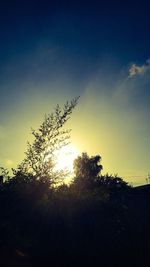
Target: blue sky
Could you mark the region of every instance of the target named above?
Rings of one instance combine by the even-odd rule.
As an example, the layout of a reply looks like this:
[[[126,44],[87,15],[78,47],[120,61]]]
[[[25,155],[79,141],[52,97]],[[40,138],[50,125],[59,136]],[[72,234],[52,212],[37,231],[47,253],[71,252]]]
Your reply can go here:
[[[86,4],[82,1],[57,1],[50,3],[52,1],[34,1],[1,1],[0,8],[0,97],[1,101],[0,108],[0,163],[9,167],[14,166],[22,159],[27,140],[30,139],[30,126],[36,127],[42,119],[44,113],[49,112],[57,103],[61,104],[75,96],[81,96],[78,108],[70,123],[72,130],[72,140],[81,152],[86,150],[89,154],[101,153],[103,159],[104,171],[115,172],[136,184],[145,182],[145,177],[150,169],[150,143],[149,139],[150,127],[150,89],[150,55],[149,51],[150,43],[150,4],[146,1],[86,1]],[[91,146],[91,137],[94,141]]]

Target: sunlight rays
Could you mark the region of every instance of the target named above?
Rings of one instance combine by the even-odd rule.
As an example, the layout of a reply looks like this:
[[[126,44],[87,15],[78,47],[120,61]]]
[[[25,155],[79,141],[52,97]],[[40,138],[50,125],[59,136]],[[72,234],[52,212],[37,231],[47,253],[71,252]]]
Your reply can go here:
[[[56,152],[56,162],[55,169],[59,171],[64,170],[68,171],[69,173],[73,173],[73,163],[75,159],[79,155],[79,151],[78,150],[75,146],[71,144],[61,148],[60,150]]]

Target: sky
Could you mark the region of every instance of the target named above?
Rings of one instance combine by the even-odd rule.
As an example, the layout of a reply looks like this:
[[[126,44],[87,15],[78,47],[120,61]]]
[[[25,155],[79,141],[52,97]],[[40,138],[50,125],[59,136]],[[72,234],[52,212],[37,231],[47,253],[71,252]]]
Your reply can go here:
[[[42,121],[45,113],[50,113],[57,104],[63,105],[66,101],[80,95],[80,99],[77,108],[73,113],[68,125],[72,129],[71,142],[81,152],[86,152],[90,155],[100,154],[102,158],[103,173],[118,174],[130,183],[137,185],[145,183],[145,179],[150,169],[150,21],[149,17],[150,9],[149,1],[63,1],[6,1],[0,1],[0,165],[10,168],[15,167],[24,157],[27,141],[31,139],[31,127],[36,129]]]

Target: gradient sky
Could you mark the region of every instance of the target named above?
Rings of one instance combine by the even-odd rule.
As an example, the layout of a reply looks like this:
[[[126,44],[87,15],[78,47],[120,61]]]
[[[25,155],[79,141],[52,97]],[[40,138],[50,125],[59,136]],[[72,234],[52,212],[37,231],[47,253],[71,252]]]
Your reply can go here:
[[[62,104],[67,100],[79,95],[81,96],[78,106],[71,119],[68,126],[72,128],[72,142],[81,152],[86,150],[89,155],[101,154],[102,158],[103,172],[116,173],[134,184],[145,183],[145,179],[150,169],[150,32],[150,6],[149,1],[67,1],[33,1],[6,1],[0,2],[0,164],[9,168],[14,167],[23,159],[27,141],[31,139],[30,127],[37,128],[45,113],[51,112],[57,103]]]

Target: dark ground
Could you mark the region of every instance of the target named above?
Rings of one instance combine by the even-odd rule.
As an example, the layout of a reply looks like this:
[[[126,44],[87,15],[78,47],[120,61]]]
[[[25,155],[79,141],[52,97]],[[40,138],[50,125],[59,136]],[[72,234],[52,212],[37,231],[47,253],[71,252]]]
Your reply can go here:
[[[43,194],[36,189],[31,191],[29,187],[26,191],[18,192],[15,188],[0,191],[0,206],[1,210],[0,229],[1,236],[0,241],[0,267],[37,266],[68,267],[93,266],[139,266],[141,267],[150,266],[149,260],[150,246],[150,185],[143,187],[131,188],[125,192],[113,193],[109,195],[109,199],[103,192],[103,199],[98,197],[99,193],[92,193],[92,191],[80,192],[80,194],[74,193],[73,189],[62,188],[56,192],[49,191]]]

